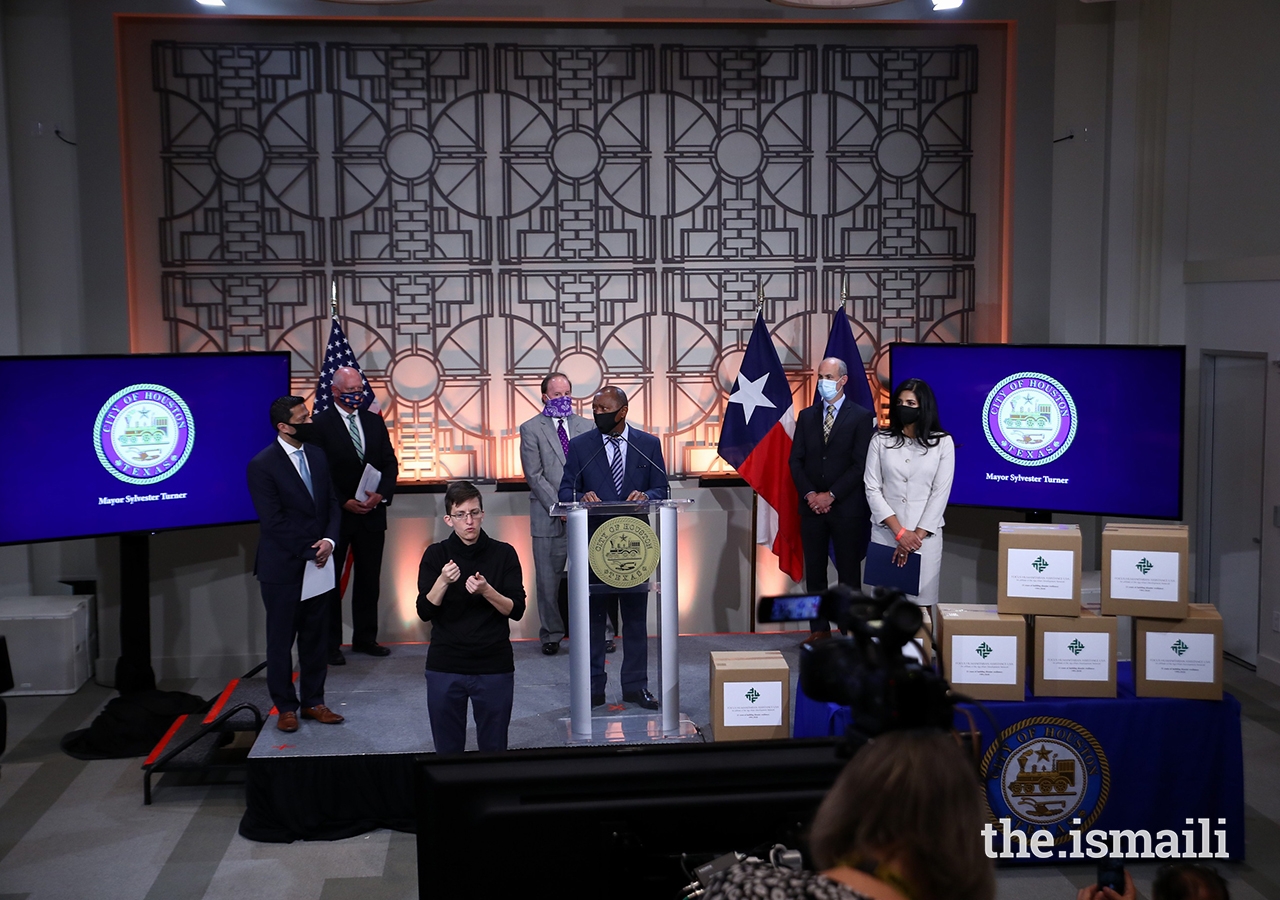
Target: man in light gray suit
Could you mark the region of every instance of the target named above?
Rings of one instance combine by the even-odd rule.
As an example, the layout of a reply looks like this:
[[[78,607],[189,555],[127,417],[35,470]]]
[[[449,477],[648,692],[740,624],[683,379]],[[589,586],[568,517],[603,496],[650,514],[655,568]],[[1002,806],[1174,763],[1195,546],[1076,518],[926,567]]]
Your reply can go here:
[[[530,517],[542,650],[547,656],[556,654],[566,629],[558,601],[561,582],[566,572],[567,552],[566,526],[563,518],[549,514],[550,507],[557,502],[569,440],[595,427],[591,421],[572,412],[571,383],[564,374],[553,373],[546,376],[540,385],[544,411],[520,425],[521,459],[526,480],[530,487]]]

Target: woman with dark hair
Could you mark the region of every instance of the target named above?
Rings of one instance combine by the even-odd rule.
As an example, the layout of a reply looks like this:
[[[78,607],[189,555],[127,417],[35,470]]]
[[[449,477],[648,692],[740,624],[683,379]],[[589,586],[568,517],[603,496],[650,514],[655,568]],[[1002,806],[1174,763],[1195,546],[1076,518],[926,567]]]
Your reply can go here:
[[[942,553],[942,529],[954,473],[954,445],[951,437],[941,428],[934,394],[923,380],[913,378],[902,382],[894,392],[891,405],[889,430],[878,432],[869,446],[864,477],[866,493],[872,516],[872,542],[895,548],[894,561],[903,566],[911,553],[921,553],[919,592],[908,597],[921,606],[937,604]]]
[[[708,888],[707,900],[761,897],[814,900],[992,900],[995,895],[994,869],[982,846],[981,830],[986,821],[974,764],[950,732],[923,731],[891,731],[866,743],[849,762],[819,808],[810,832],[810,856],[821,874],[778,869],[763,863],[743,863],[715,875]]]

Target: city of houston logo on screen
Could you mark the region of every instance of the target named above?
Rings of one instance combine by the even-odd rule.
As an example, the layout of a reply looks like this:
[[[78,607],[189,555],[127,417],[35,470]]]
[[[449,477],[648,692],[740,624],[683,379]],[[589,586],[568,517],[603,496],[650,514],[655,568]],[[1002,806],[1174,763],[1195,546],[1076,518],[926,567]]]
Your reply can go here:
[[[984,431],[991,446],[1004,459],[1022,466],[1040,466],[1051,462],[1067,451],[1073,441],[1077,427],[1076,407],[1070,394],[1061,383],[1043,373],[1021,372],[1001,380],[988,394],[983,409]]]
[[[100,409],[94,428],[94,445],[100,463],[118,479],[131,484],[144,485],[163,481],[177,472],[189,457],[194,443],[194,427],[188,406],[177,393],[159,384],[141,383],[131,385],[115,393]]]

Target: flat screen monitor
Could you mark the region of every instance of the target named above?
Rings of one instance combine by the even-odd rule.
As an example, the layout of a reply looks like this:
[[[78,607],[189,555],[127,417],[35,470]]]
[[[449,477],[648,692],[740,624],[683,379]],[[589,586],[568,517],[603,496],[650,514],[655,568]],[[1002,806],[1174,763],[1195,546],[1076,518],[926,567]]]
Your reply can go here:
[[[272,400],[290,393],[288,352],[259,353],[35,357],[0,357],[0,381],[9,391],[6,420],[14,454],[0,476],[0,544],[19,543],[233,523],[257,520],[246,485],[246,465],[273,437],[268,412]]]
[[[419,896],[422,900],[519,897],[545,890],[567,897],[602,895],[617,899],[675,897],[691,879],[685,872],[723,853],[757,851],[778,842],[796,850],[823,797],[845,764],[833,739],[696,744],[608,746],[418,757],[415,762]]]
[[[952,435],[956,446],[955,477],[950,499],[956,505],[1177,520],[1182,514],[1185,350],[1184,346],[912,344],[898,343],[890,346],[891,378],[894,389],[906,378],[922,378],[935,393],[942,428]]]

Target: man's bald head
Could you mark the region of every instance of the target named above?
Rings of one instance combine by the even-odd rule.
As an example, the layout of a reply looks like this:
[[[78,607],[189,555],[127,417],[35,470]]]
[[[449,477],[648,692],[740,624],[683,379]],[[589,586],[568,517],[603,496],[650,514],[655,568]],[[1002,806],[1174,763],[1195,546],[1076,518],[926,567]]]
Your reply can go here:
[[[625,424],[628,399],[626,393],[620,388],[610,385],[605,385],[598,390],[594,396],[592,408],[598,428],[605,433],[620,433]],[[611,422],[611,427],[604,427]]]
[[[363,391],[364,383],[360,374],[354,367],[343,366],[336,370],[333,380],[333,387],[335,392],[344,393]]]

